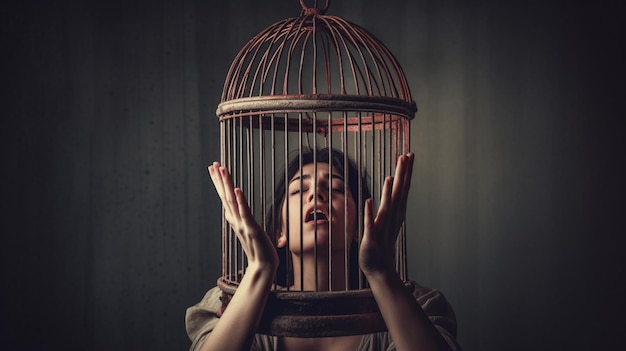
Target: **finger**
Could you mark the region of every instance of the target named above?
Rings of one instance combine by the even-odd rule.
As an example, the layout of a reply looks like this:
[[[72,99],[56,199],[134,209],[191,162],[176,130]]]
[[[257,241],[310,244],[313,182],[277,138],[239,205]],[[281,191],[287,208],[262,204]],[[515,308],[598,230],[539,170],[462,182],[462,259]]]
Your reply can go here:
[[[222,202],[225,211],[228,218],[230,219],[231,217],[232,210],[231,206],[228,202],[228,198],[226,192],[226,187],[224,183],[224,178],[221,171],[222,167],[219,162],[214,162],[213,165],[209,166],[209,173],[214,184],[214,186]]]
[[[232,179],[228,171],[225,167],[221,166],[219,169],[220,176],[224,189],[224,193],[229,210],[233,216],[233,221],[239,221],[240,217],[238,205],[235,195],[234,191],[234,187]]]
[[[396,169],[395,180],[392,193],[394,213],[400,214],[406,206],[406,202],[408,198],[408,193],[410,186],[412,174],[413,158],[414,158],[412,153],[399,156]]]
[[[374,214],[374,200],[370,198],[365,201],[364,216],[364,225],[363,236],[361,240],[361,248],[367,246],[371,247],[372,243],[374,246],[378,240],[379,235],[377,235]]]
[[[237,220],[237,216],[235,216],[235,210],[233,207],[234,196],[232,193],[232,180],[227,169],[218,162],[214,162],[208,169],[217,192],[220,197],[227,221],[232,224]]]
[[[235,194],[238,205],[239,215],[242,220],[243,220],[245,225],[249,227],[260,228],[260,227],[256,221],[248,204],[245,196],[240,188],[235,189]]]
[[[215,188],[217,192],[221,199],[223,199],[223,186],[218,170],[219,166],[220,166],[218,162],[214,162],[212,165],[208,166],[208,171]]]
[[[213,165],[209,166],[209,173],[213,182],[217,192],[223,202],[226,200],[226,187],[224,179],[229,177],[228,172],[225,178],[221,170],[224,168],[219,162],[214,162]]]
[[[406,212],[408,202],[409,192],[411,185],[413,169],[414,161],[414,154],[410,152],[407,156],[405,171],[404,181],[403,192],[402,191],[404,197],[402,201],[403,206],[402,213]]]
[[[383,188],[381,196],[381,202],[375,219],[375,223],[385,223],[387,220],[388,214],[390,210],[391,200],[391,190],[394,180],[394,178],[390,176],[384,180]]]
[[[254,255],[254,251],[251,251],[250,239],[250,235],[243,235],[247,224],[249,223],[248,214],[250,213],[248,205],[242,190],[239,188],[234,188],[234,195],[238,204],[238,217],[242,219],[244,223],[243,227],[241,227],[242,231],[236,231],[236,233],[243,245],[245,250],[248,257],[253,257],[249,255]],[[248,234],[251,231],[247,230]]]
[[[403,191],[402,187],[404,186],[404,179],[406,171],[405,172],[406,166],[406,155],[400,155],[397,161],[392,192],[392,198],[396,199],[402,196]]]
[[[369,232],[370,234],[373,229],[374,223],[373,213],[374,213],[373,205],[373,201],[371,198],[367,198],[365,202],[364,215],[364,237],[369,237]]]
[[[404,217],[406,211],[408,200],[409,191],[411,184],[413,166],[414,158],[414,154],[408,153],[401,160],[402,166],[400,180],[401,178],[401,183],[398,184],[400,197],[397,203],[397,214]]]
[[[208,170],[217,193],[220,198],[223,207],[225,211],[227,218],[230,218],[230,208],[225,197],[223,180],[219,168],[221,167],[218,162],[214,162],[211,166],[208,167]]]
[[[411,186],[411,179],[413,176],[413,164],[415,160],[415,154],[411,153],[406,154],[406,160],[404,170],[404,189],[408,190]]]

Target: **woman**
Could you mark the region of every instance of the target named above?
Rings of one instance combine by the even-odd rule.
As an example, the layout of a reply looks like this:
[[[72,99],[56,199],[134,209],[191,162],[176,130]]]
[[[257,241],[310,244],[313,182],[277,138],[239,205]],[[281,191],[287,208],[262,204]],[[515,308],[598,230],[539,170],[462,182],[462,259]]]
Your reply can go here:
[[[395,269],[393,261],[396,238],[405,216],[414,156],[411,152],[398,158],[395,176],[385,178],[379,210],[375,213],[372,198],[364,200],[363,235],[358,252],[358,264],[367,281],[389,332],[358,336],[315,338],[273,337],[255,334],[279,265],[279,257],[271,239],[254,219],[241,189],[234,188],[232,178],[227,169],[216,162],[209,166],[209,172],[223,205],[226,219],[235,231],[248,260],[246,272],[226,310],[220,315],[219,289],[215,288],[209,291],[201,302],[187,310],[186,323],[188,333],[192,341],[191,350],[361,350],[459,350],[456,340],[456,324],[453,311],[438,291],[418,286],[414,295],[408,291]],[[297,290],[338,290],[345,289],[347,269],[333,269],[332,278],[318,272],[329,272],[328,259],[319,259],[331,256],[331,262],[344,262],[346,253],[345,244],[354,242],[358,227],[357,204],[361,203],[354,179],[344,179],[342,154],[333,150],[333,158],[325,162],[313,156],[295,160],[303,167],[289,167],[287,192],[276,203],[280,219],[270,216],[270,233],[277,236],[276,247],[289,250],[293,266],[291,288]],[[349,163],[347,173],[353,175],[359,172]],[[316,155],[329,154],[321,149]]]

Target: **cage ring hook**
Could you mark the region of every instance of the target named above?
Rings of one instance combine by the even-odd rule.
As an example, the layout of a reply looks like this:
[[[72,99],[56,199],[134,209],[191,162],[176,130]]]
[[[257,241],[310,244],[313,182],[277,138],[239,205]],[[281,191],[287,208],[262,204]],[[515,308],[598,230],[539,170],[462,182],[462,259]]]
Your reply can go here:
[[[299,0],[305,15],[324,15],[328,9],[330,4],[330,0],[326,0],[325,2],[325,6],[323,8],[311,7],[305,4],[305,0]],[[315,5],[313,6],[317,5],[317,1],[318,0],[314,1]]]

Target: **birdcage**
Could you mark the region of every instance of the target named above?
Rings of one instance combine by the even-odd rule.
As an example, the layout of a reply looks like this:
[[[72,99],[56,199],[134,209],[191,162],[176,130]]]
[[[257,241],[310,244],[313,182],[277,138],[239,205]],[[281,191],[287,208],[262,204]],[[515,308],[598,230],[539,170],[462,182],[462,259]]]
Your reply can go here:
[[[376,201],[380,198],[384,177],[393,174],[398,156],[409,151],[410,122],[417,110],[401,67],[390,51],[377,39],[363,28],[339,17],[326,15],[329,3],[319,7],[309,6],[301,0],[302,11],[299,16],[277,22],[253,37],[237,54],[228,72],[217,112],[220,121],[221,163],[230,169],[236,186],[242,189],[256,218],[276,244],[278,225],[289,230],[286,248],[279,250],[281,263],[258,332],[271,335],[308,337],[364,334],[386,330],[384,322],[355,258],[363,230],[363,200],[369,196]],[[334,178],[344,180],[343,189],[315,187],[315,197],[333,198],[335,192],[350,193],[356,206],[354,213],[349,213],[347,195],[342,218],[335,218],[344,227],[315,227],[307,233],[303,223],[285,224],[293,217],[306,219],[305,206],[289,206],[284,194],[289,191],[290,165],[297,165],[298,172],[311,163],[316,171],[323,162],[331,166],[327,183],[332,184]],[[245,272],[246,260],[238,241],[227,222],[223,220],[222,275],[218,283],[223,292],[222,300],[226,308]],[[396,268],[401,278],[407,281],[405,240],[407,229],[403,226],[396,245]],[[302,258],[304,235],[312,235],[315,273],[304,272]],[[333,212],[320,206],[308,214],[317,223],[317,215],[332,223]],[[302,283],[306,274],[314,277],[315,283],[306,287]],[[291,248],[299,240],[301,253],[298,257]],[[342,242],[344,254],[337,254],[336,244]],[[305,202],[300,191],[300,204]],[[318,173],[313,171],[315,184]]]

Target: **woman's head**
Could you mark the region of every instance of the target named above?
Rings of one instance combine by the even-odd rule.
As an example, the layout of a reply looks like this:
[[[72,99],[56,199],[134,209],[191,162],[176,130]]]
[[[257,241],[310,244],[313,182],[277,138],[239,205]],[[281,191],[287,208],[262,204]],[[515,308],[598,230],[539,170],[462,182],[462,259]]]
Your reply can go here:
[[[365,199],[370,197],[365,179],[353,161],[347,158],[345,154],[337,150],[325,148],[320,150],[304,150],[291,159],[276,186],[273,203],[266,217],[268,233],[276,239],[279,248],[298,255],[314,251],[318,255],[330,255],[328,248],[329,239],[332,238],[331,250],[349,251],[351,279],[358,279],[357,238],[359,211],[363,209]],[[279,284],[283,285],[280,272],[288,268],[282,253],[278,276]]]
[[[303,165],[288,181],[286,194],[281,206],[281,224],[277,242],[278,248],[289,244],[289,250],[296,256],[311,254],[327,258],[332,252],[344,253],[347,242],[351,244],[357,231],[357,208],[354,196],[347,185],[343,172],[325,162],[316,162]]]

